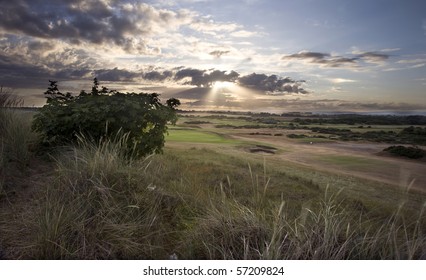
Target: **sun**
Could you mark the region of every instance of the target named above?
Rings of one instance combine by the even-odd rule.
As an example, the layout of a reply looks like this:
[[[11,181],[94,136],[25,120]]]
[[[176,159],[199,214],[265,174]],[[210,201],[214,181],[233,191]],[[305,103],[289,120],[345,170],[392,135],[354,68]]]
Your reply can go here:
[[[232,82],[224,81],[218,81],[214,82],[212,86],[214,90],[215,89],[217,90],[220,89],[224,89],[230,87],[234,85]]]

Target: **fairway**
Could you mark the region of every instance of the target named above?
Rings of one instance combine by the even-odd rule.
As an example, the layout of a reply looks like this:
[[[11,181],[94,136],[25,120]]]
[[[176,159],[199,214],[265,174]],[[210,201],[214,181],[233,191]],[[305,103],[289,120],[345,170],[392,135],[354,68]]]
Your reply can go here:
[[[356,167],[364,167],[371,168],[372,166],[383,165],[383,162],[378,160],[374,160],[370,158],[366,158],[350,156],[336,155],[326,155],[328,156],[320,155],[322,156],[317,156],[317,160],[324,161],[322,162],[338,165]]]
[[[205,143],[231,144],[236,144],[240,142],[230,139],[225,138],[218,134],[207,132],[202,132],[197,130],[187,129],[169,129],[168,134],[166,137],[166,141],[177,142]]]

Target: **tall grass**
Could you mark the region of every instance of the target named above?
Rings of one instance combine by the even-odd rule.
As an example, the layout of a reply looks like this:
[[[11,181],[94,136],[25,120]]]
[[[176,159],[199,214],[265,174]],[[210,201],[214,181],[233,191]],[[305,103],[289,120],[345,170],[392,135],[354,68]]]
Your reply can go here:
[[[79,146],[72,148],[56,159],[56,170],[55,181],[47,187],[45,202],[39,213],[39,218],[36,223],[37,241],[33,257],[45,259],[101,259],[122,258],[127,259],[164,258],[168,255],[167,238],[169,233],[168,216],[173,216],[172,208],[173,198],[158,190],[153,190],[145,179],[144,171],[150,160],[134,162],[126,155],[128,135],[122,134],[113,139],[104,139],[95,144],[84,137],[79,138]]]
[[[6,163],[13,162],[24,166],[28,164],[31,154],[30,149],[36,140],[36,135],[31,130],[31,126],[32,116],[28,113],[19,110],[19,107],[23,104],[23,100],[10,92],[1,90],[0,95],[0,141],[1,145],[0,156],[3,169]]]
[[[198,218],[197,226],[185,235],[195,237],[187,242],[185,247],[192,247],[190,256],[183,253],[184,258],[231,259],[327,259],[418,259],[426,257],[426,240],[424,218],[425,204],[417,216],[408,221],[401,212],[402,205],[388,220],[372,220],[359,216],[355,218],[349,215],[350,211],[343,206],[341,198],[336,194],[330,194],[328,189],[323,198],[318,204],[303,208],[300,214],[296,219],[292,219],[287,216],[285,202],[274,208],[259,209],[246,207],[232,199],[222,199],[219,204],[211,204],[203,216]]]
[[[22,170],[28,166],[32,155],[31,148],[36,141],[37,136],[31,131],[31,122],[32,116],[18,109],[23,104],[23,100],[12,93],[1,88],[0,91],[0,197],[8,193],[9,190],[7,182],[7,178],[12,178],[19,177]]]
[[[351,206],[343,191],[335,192],[328,188],[321,190],[309,182],[282,174],[277,178],[268,177],[266,163],[256,167],[228,157],[226,162],[209,150],[192,151],[204,154],[201,159],[197,155],[190,159],[175,153],[148,157],[142,160],[133,160],[127,152],[127,134],[119,134],[114,139],[103,139],[96,143],[83,136],[79,137],[77,146],[69,147],[54,157],[54,175],[46,182],[44,198],[39,201],[37,210],[27,217],[24,222],[26,226],[31,226],[33,234],[25,244],[16,249],[22,258],[51,259],[165,259],[174,254],[180,259],[415,259],[424,258],[426,254],[425,216],[426,204],[413,215],[407,215],[402,204],[387,218],[364,213]],[[287,181],[279,189],[274,185]]]

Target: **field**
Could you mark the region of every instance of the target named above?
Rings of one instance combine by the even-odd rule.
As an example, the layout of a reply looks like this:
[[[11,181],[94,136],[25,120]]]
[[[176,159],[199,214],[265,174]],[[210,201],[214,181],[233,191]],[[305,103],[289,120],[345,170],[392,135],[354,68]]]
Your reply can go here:
[[[426,162],[422,159],[413,160],[384,153],[383,149],[393,144],[369,139],[341,140],[342,135],[315,131],[315,127],[363,132],[391,131],[398,133],[411,126],[407,124],[377,125],[355,124],[301,124],[291,116],[196,112],[181,112],[176,126],[170,126],[162,154],[152,155],[139,160],[126,160],[120,153],[123,143],[109,140],[96,144],[82,138],[77,146],[48,151],[37,148],[37,135],[29,129],[33,112],[6,112],[10,122],[2,125],[0,188],[0,258],[13,259],[165,259],[169,258],[190,259],[420,259],[426,257],[426,225],[423,213],[426,207]]]
[[[310,125],[303,128],[288,129],[286,126],[291,123],[291,119],[283,117],[275,117],[277,124],[274,128],[264,122],[271,121],[271,117],[254,118],[249,122],[247,117],[235,115],[229,116],[220,115],[210,116],[201,114],[197,117],[191,116],[184,116],[179,119],[178,129],[191,129],[191,133],[211,133],[208,135],[221,135],[225,142],[229,144],[233,141],[240,141],[232,146],[227,145],[220,148],[224,153],[239,155],[244,158],[257,158],[254,154],[250,152],[250,148],[260,145],[274,147],[273,153],[257,150],[265,156],[266,161],[278,164],[302,167],[309,167],[317,171],[323,171],[337,175],[346,175],[358,179],[369,179],[379,183],[388,184],[392,188],[404,189],[408,187],[422,192],[426,191],[425,161],[391,157],[384,154],[382,150],[390,145],[389,143],[366,141],[338,141],[334,135],[321,134],[310,132]],[[367,130],[380,132],[388,130],[398,132],[409,126],[405,125],[376,125]],[[341,129],[359,130],[359,124],[349,125],[341,124],[326,126]],[[176,130],[171,130],[168,145],[178,146],[175,140]],[[190,138],[187,143],[207,143],[198,137],[187,136]],[[292,134],[307,136],[302,138],[289,138]],[[204,119],[209,119],[209,123],[203,123]],[[250,124],[254,128],[247,128]]]

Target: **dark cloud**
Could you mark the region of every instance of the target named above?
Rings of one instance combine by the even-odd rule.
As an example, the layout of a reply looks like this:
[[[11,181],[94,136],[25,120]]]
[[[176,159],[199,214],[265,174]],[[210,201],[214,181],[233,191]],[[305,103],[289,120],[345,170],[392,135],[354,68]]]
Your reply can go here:
[[[130,53],[149,53],[150,49],[143,40],[144,36],[159,32],[161,28],[183,24],[186,20],[185,15],[177,12],[156,9],[144,3],[114,1],[90,0],[59,0],[55,1],[25,0],[17,0],[15,1],[1,1],[0,20],[0,30],[6,33],[24,35],[37,38],[50,39],[59,39],[75,45],[85,42],[99,45],[104,44],[109,44],[117,46]]]
[[[316,52],[311,52],[303,51],[296,54],[292,54],[287,56],[284,56],[283,59],[310,59],[313,61],[317,61],[322,60],[326,57],[329,57],[330,55],[331,54]]]
[[[250,88],[258,91],[272,93],[299,93],[304,94],[309,93],[301,87],[301,84],[306,82],[304,80],[300,81],[296,81],[288,77],[282,78],[276,75],[257,74],[253,73],[248,75],[242,76],[238,73],[234,71],[229,72],[216,70],[211,71],[187,68],[177,71],[174,77],[176,81],[188,80],[183,83],[190,85],[194,85],[198,87],[203,87],[207,88],[211,87],[214,82],[218,81],[237,82],[240,86]]]
[[[379,64],[389,59],[389,55],[376,52],[365,52],[358,54],[354,57],[350,57],[334,56],[330,54],[326,53],[314,52],[303,51],[298,53],[284,56],[283,55],[282,60],[304,60],[310,63],[317,64],[327,67],[360,67],[359,62],[363,62],[374,63]]]
[[[98,78],[99,80],[104,81],[116,81],[114,82],[121,81],[132,81],[136,78],[141,76],[141,74],[136,72],[132,72],[127,70],[115,68],[113,69],[101,69],[93,71],[94,76]]]
[[[215,70],[211,71],[187,68],[177,71],[174,77],[176,81],[180,81],[185,79],[189,79],[184,84],[199,86],[197,87],[211,87],[214,82],[218,81],[222,81],[235,82],[239,75],[236,71],[232,71],[228,73],[225,71]]]
[[[29,87],[31,88],[38,87],[44,84],[47,79],[51,76],[51,73],[42,67],[22,62],[18,62],[18,63],[9,57],[0,54],[0,85],[15,88]]]
[[[173,76],[173,72],[167,70],[162,72],[157,71],[153,71],[147,72],[143,74],[143,78],[146,80],[153,81],[163,81]]]
[[[281,78],[276,75],[269,75],[252,73],[248,75],[240,77],[238,80],[239,85],[250,88],[260,91],[264,91],[272,93],[300,93],[304,94],[308,92],[301,87],[301,83],[304,83],[304,81],[296,81],[292,79],[287,77],[285,78]]]
[[[0,73],[1,71],[0,82],[3,84],[9,84],[16,88],[24,88],[39,87],[40,84],[44,84],[47,80],[52,79],[62,80],[67,79],[80,79],[90,77],[92,70],[100,67],[97,57],[81,49],[70,48],[65,45],[56,45],[52,42],[36,39],[23,39],[16,36],[10,35],[0,40]]]
[[[225,54],[230,53],[230,51],[224,51],[216,50],[209,53],[209,54],[217,58],[219,58]]]
[[[288,77],[283,78],[276,75],[254,74],[242,76],[235,71],[223,71],[214,69],[204,70],[192,68],[176,67],[169,70],[159,70],[155,67],[151,67],[144,71],[140,70],[131,70],[115,67],[105,67],[110,63],[106,63],[94,53],[89,53],[81,48],[70,48],[65,43],[59,44],[42,39],[25,39],[10,34],[6,38],[0,39],[0,84],[16,88],[43,88],[49,79],[62,81],[83,80],[90,80],[96,77],[101,81],[114,82],[128,82],[134,84],[148,81],[152,84],[164,83],[168,86],[173,82],[177,84],[195,86],[209,89],[216,81],[237,83],[241,86],[270,94],[289,93],[308,93],[300,86],[306,81],[296,81]]]
[[[357,63],[358,58],[351,58],[338,57],[334,58],[331,58],[318,61],[316,61],[316,63],[324,65],[327,67],[334,67],[351,66],[356,66],[356,61]]]

